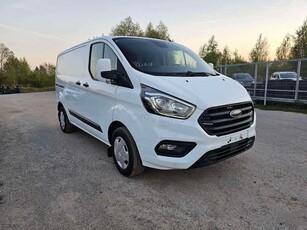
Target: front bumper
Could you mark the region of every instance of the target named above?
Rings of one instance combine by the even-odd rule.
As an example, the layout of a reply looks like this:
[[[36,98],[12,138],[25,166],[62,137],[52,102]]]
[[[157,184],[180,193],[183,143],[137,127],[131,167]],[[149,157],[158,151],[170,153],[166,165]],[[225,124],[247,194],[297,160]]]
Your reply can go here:
[[[254,123],[248,128],[231,134],[220,136],[216,136],[207,134],[198,123],[198,119],[204,110],[197,109],[189,119],[185,120],[181,120],[158,116],[153,114],[147,114],[146,119],[140,119],[130,128],[134,137],[144,166],[152,168],[168,170],[175,169],[185,169],[197,167],[218,162],[245,151],[251,147],[254,142],[246,148],[238,149],[243,151],[232,152],[227,156],[216,161],[207,159],[206,155],[212,151],[218,151],[219,149],[237,145],[241,141],[254,140],[256,134],[255,130],[256,120],[256,116],[254,113]],[[183,157],[172,157],[157,155],[155,148],[157,144],[164,140],[168,140],[188,142],[193,142],[197,144],[190,152]]]
[[[255,141],[255,137],[251,137],[223,146],[218,149],[212,150],[206,153],[197,161],[189,168],[196,168],[201,167],[219,162],[225,160],[229,158],[237,155],[248,150],[253,146]]]

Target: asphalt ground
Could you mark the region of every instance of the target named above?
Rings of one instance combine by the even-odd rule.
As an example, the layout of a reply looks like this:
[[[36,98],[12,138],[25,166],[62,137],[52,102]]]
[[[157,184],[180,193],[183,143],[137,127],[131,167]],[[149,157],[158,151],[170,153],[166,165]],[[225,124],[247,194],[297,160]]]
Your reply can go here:
[[[105,145],[81,130],[67,135],[61,132],[57,118],[55,92],[41,93],[4,95],[0,95],[0,229],[307,229],[307,115],[285,112],[257,110],[257,136],[255,146],[249,151],[217,164],[197,169],[168,171],[148,169],[141,175],[134,178],[126,178],[118,173],[112,159],[107,156]]]

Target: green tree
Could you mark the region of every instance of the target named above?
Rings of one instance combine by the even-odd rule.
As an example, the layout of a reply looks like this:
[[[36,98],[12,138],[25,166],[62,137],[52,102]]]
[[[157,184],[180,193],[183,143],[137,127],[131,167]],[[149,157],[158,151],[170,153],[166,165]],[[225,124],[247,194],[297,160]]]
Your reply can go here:
[[[219,64],[224,65],[231,64],[232,62],[231,52],[229,48],[227,47],[229,46],[225,46],[222,52],[220,62]]]
[[[4,65],[7,61],[9,58],[14,56],[14,53],[11,51],[10,51],[8,47],[7,47],[2,43],[0,43],[0,84],[1,88],[4,84],[6,84],[5,80],[4,69]]]
[[[18,58],[17,58],[14,56],[9,56],[3,66],[3,76],[4,84],[7,86],[11,86],[11,87],[16,85],[18,76],[19,68],[19,63],[20,65]]]
[[[159,39],[171,41],[167,26],[161,21],[160,22],[155,29],[153,25],[151,22],[148,24],[144,34],[145,37],[147,37]]]
[[[154,28],[153,24],[150,22],[147,26],[147,27],[145,31],[145,37],[158,38],[158,34],[156,30]]]
[[[250,53],[250,60],[253,62],[267,61],[268,59],[268,50],[269,46],[267,40],[267,39],[262,37],[262,34],[260,34],[257,40],[255,45],[252,49]]]
[[[26,59],[25,58],[21,58],[20,60],[19,58],[19,65],[17,75],[17,85],[27,86],[28,85],[28,81],[30,77],[31,72],[32,72],[28,63]]]
[[[30,77],[28,83],[30,84],[27,84],[31,87],[39,88],[42,87],[42,81],[41,72],[39,68],[38,67],[34,67],[36,68],[31,72]]]
[[[131,17],[129,16],[123,20],[113,28],[112,27],[111,34],[111,35],[116,36],[143,36],[144,34],[144,33],[139,24],[140,23],[135,23],[133,22]]]
[[[19,59],[13,56],[10,56],[7,60],[3,67],[4,73],[5,84],[13,87],[17,85],[21,85],[24,86],[28,85],[29,75],[30,77],[31,71],[31,70],[25,58],[23,58]]]
[[[280,46],[277,48],[276,53],[276,59],[279,60],[284,60],[289,59],[291,48],[291,37],[288,33],[283,40]]]
[[[221,54],[218,48],[218,44],[216,40],[214,34],[208,41],[208,43],[206,43],[202,46],[201,47],[199,53],[200,57],[204,59],[205,61],[209,63],[214,63],[212,64],[217,65],[218,64],[221,57]]]
[[[168,29],[166,25],[161,21],[160,21],[156,28],[156,32],[157,31],[159,35],[159,39],[167,40],[172,41],[172,39],[170,39],[170,34],[168,33]]]
[[[4,44],[0,43],[0,83],[0,87],[4,86],[15,87],[16,85],[26,87],[50,87],[54,86],[55,80],[55,71],[56,67],[51,64],[45,63],[37,67],[32,71],[26,59],[24,58],[19,59],[15,57],[13,52],[8,49]]]
[[[33,70],[31,74],[30,85],[33,87],[50,87],[54,86],[55,80],[55,66],[51,64],[44,63],[44,64],[37,66],[34,71]]]
[[[303,24],[296,32],[296,33],[294,37],[294,43],[292,48],[291,49],[291,58],[306,58],[307,56],[307,19],[306,19]]]

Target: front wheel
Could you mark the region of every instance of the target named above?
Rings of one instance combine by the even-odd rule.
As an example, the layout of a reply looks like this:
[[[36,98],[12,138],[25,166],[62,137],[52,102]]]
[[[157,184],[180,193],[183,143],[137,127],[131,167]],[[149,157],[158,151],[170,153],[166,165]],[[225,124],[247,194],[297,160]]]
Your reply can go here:
[[[112,139],[113,156],[115,164],[119,172],[125,176],[130,177],[132,177],[141,174],[144,170],[145,169],[141,161],[137,147],[133,138],[129,131],[124,127],[119,127],[121,128],[118,128],[113,132]]]

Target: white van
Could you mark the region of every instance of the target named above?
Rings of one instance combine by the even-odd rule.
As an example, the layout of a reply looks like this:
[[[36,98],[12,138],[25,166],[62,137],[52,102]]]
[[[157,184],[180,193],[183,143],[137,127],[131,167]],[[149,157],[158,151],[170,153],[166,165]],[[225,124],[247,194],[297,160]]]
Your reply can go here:
[[[231,79],[218,73],[209,65],[193,52],[185,47],[175,43],[161,40],[135,37],[118,37],[104,36],[73,47],[59,54],[57,59],[56,78],[56,95],[59,121],[62,132],[69,133],[76,127],[81,129],[110,146],[108,155],[113,156],[116,167],[124,176],[134,176],[139,174],[147,167],[166,170],[173,169],[185,169],[199,167],[218,162],[250,149],[254,145],[256,117],[253,103],[248,93],[242,85]]]

